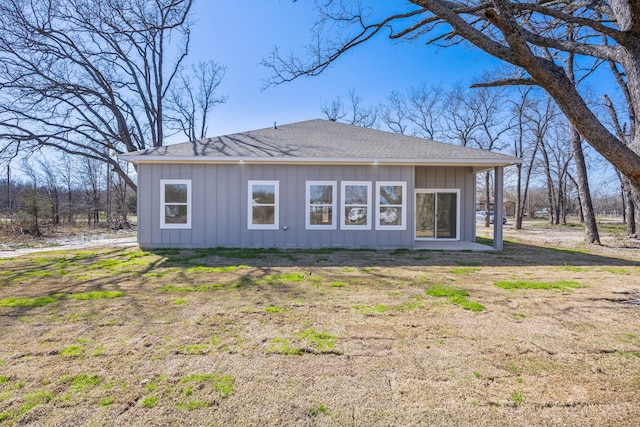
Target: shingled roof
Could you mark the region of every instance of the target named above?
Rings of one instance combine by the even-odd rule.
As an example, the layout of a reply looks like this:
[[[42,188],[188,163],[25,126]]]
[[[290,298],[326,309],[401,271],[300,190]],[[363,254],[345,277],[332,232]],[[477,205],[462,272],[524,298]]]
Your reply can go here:
[[[301,122],[211,138],[153,148],[120,155],[120,159],[136,163],[235,163],[239,162],[254,163],[368,164],[468,165],[487,167],[512,165],[522,161],[518,158],[498,153],[469,148],[420,138],[386,132],[327,120],[317,119]]]

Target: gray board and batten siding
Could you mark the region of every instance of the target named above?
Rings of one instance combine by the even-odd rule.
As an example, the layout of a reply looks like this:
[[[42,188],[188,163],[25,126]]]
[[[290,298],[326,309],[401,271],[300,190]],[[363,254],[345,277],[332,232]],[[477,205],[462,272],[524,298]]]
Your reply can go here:
[[[414,247],[416,240],[415,208],[416,190],[454,190],[458,192],[459,219],[457,241],[475,241],[475,173],[518,163],[519,159],[508,156],[322,120],[312,120],[294,124],[140,151],[121,156],[137,165],[138,185],[138,242],[142,248],[178,247],[189,248],[214,247],[257,247],[302,248],[332,247],[389,249]],[[251,229],[248,223],[250,212],[249,181],[277,181],[279,188],[278,229]],[[163,180],[186,180],[190,183],[191,199],[190,209],[191,222],[188,228],[166,228],[162,226],[162,184]],[[307,182],[335,182],[335,229],[309,230],[308,223]],[[344,229],[341,206],[343,182],[369,183],[371,229]],[[380,211],[376,206],[376,183],[406,183],[404,225],[397,229],[377,229],[376,224]]]
[[[470,168],[434,168],[406,166],[237,165],[151,164],[140,164],[138,168],[138,239],[141,247],[268,247],[291,248],[335,247],[356,248],[393,248],[412,247],[414,242],[414,229],[413,218],[415,181],[419,180],[418,188],[439,188],[460,189],[461,211],[474,208],[474,176]],[[336,199],[341,200],[341,181],[354,181],[371,182],[373,189],[378,181],[401,181],[407,184],[406,205],[407,215],[405,230],[376,230],[373,224],[369,230],[343,230],[338,217],[336,230],[307,230],[305,217],[307,206],[305,191],[307,181],[336,181]],[[279,228],[275,230],[252,230],[248,228],[248,183],[252,180],[279,181]],[[160,182],[164,179],[191,179],[191,227],[187,229],[164,229],[160,227],[161,219]],[[473,236],[473,223],[461,216],[460,240],[472,241]]]

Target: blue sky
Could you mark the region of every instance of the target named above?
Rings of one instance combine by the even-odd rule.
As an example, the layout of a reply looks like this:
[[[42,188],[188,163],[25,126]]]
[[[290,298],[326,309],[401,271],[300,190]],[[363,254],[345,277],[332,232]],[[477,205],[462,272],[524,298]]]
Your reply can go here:
[[[353,88],[366,105],[376,104],[395,90],[402,90],[422,83],[451,85],[461,81],[469,82],[472,77],[494,67],[498,61],[475,49],[461,47],[453,49],[438,49],[415,42],[393,42],[384,37],[379,37],[358,47],[340,59],[321,76],[301,79],[261,91],[262,82],[270,76],[270,70],[259,65],[262,57],[268,57],[274,46],[279,46],[282,52],[294,51],[303,53],[302,47],[310,40],[310,28],[316,17],[311,0],[301,0],[295,3],[289,0],[250,0],[243,2],[216,0],[195,0],[192,14],[196,21],[192,35],[192,49],[189,60],[195,62],[212,59],[227,67],[227,73],[218,91],[229,97],[227,103],[216,108],[209,126],[208,137],[273,126],[273,121],[282,124],[322,117],[321,106]]]
[[[304,54],[303,47],[310,41],[310,29],[316,18],[312,0],[249,0],[242,2],[223,0],[195,0],[192,11],[195,20],[189,62],[196,63],[203,60],[214,60],[227,67],[227,73],[219,89],[220,94],[228,95],[228,101],[214,109],[207,136],[215,136],[269,127],[274,123],[283,124],[323,117],[321,106],[340,96],[345,96],[351,88],[361,97],[365,106],[378,104],[394,90],[401,91],[425,83],[449,88],[458,83],[468,84],[483,73],[498,68],[503,63],[473,47],[459,46],[445,49],[427,46],[420,42],[402,42],[392,41],[382,35],[359,46],[342,57],[320,76],[300,79],[293,82],[262,90],[263,83],[270,75],[270,70],[259,65],[263,57],[268,57],[276,45],[285,53],[292,51]],[[591,171],[590,180],[615,184],[609,165],[602,165]],[[366,4],[392,9],[394,3],[382,0],[362,0]],[[175,134],[167,143],[183,142],[184,137]],[[610,85],[608,76],[598,84]]]

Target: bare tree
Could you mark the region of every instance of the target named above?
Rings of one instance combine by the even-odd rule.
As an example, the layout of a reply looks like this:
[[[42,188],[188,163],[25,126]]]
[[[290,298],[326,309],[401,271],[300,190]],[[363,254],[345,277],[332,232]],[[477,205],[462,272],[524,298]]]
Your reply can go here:
[[[552,149],[551,145],[553,137],[553,129],[558,123],[559,112],[557,106],[550,97],[546,97],[537,101],[528,108],[526,112],[533,140],[535,145],[534,152],[540,154],[547,192],[546,197],[546,205],[548,212],[549,223],[553,224],[554,213],[555,187],[553,182],[551,156]],[[533,169],[533,162],[531,166]]]
[[[0,149],[0,156],[16,150],[30,151],[40,147],[50,147],[63,152],[107,163],[133,190],[137,186],[109,153],[119,153],[163,145],[165,135],[165,105],[167,96],[188,50],[190,27],[188,15],[193,0],[99,0],[47,1],[7,0],[0,3],[0,137],[9,143]]]
[[[443,113],[444,91],[441,86],[429,86],[423,84],[419,86],[411,88],[407,91],[407,99],[405,103],[408,109],[407,119],[414,125],[413,135],[433,140],[437,139],[442,135],[441,128],[441,121]]]
[[[21,197],[21,201],[24,207],[23,211],[26,215],[29,228],[25,231],[38,237],[42,234],[41,232],[40,221],[44,211],[47,210],[47,205],[44,199],[39,194],[39,189],[40,175],[34,168],[26,157],[22,162],[21,169],[24,174],[30,179],[30,186],[23,191]],[[25,230],[23,227],[23,233]]]
[[[356,94],[355,89],[351,88],[347,94],[348,100],[348,105],[344,104],[341,96],[336,97],[330,104],[324,103],[321,108],[322,113],[330,120],[343,122],[358,126],[369,128],[376,128],[378,119],[379,112],[377,108],[369,106],[366,107],[362,105],[362,98]]]
[[[506,99],[504,95],[504,91],[494,89],[482,88],[474,92],[472,99],[474,101],[473,108],[477,110],[476,116],[478,117],[478,137],[474,140],[480,149],[487,151],[501,150],[506,145],[503,141],[503,135],[509,131],[512,126],[509,119],[508,121],[504,114],[505,110],[503,109]],[[491,180],[492,172],[486,170],[484,178],[485,222],[487,226],[490,219],[489,211],[490,209],[490,197],[492,193],[492,189]],[[494,218],[495,221],[502,219]]]
[[[192,66],[190,73],[181,72],[176,84],[171,88],[168,109],[171,116],[168,120],[172,127],[182,132],[190,142],[205,138],[207,134],[209,116],[212,109],[216,106],[226,102],[227,96],[216,94],[226,72],[225,67],[213,61],[206,61]]]
[[[60,201],[61,197],[60,192],[59,180],[55,165],[46,159],[38,161],[39,168],[42,173],[44,184],[43,189],[47,199],[51,214],[51,223],[55,226],[60,225]]]
[[[380,116],[381,120],[386,126],[390,130],[395,133],[402,134],[408,134],[410,124],[408,111],[409,109],[406,104],[406,100],[403,94],[397,91],[393,91],[381,105],[380,108]]]
[[[388,32],[390,39],[419,39],[431,45],[451,46],[464,41],[513,66],[517,71],[514,75],[488,83],[495,85],[539,85],[552,97],[575,128],[598,152],[626,176],[635,190],[637,199],[640,192],[640,133],[633,117],[634,132],[631,143],[627,145],[611,132],[589,107],[578,88],[556,61],[572,53],[592,60],[592,68],[605,61],[611,61],[619,67],[629,91],[631,105],[637,109],[640,105],[640,52],[637,35],[640,31],[640,2],[633,0],[606,0],[590,2],[568,1],[553,1],[545,2],[512,0],[468,1],[442,0],[409,0],[395,4],[396,13],[378,13],[362,10],[361,2],[353,0],[315,1],[320,15],[312,30],[313,42],[308,45],[309,55],[304,59],[294,56],[281,56],[277,49],[262,63],[273,70],[273,77],[267,85],[283,83],[304,76],[318,75],[344,53],[366,42],[381,32]],[[565,30],[570,24],[576,37],[572,40]]]
[[[624,121],[620,119],[619,115],[608,93],[603,96],[611,121],[612,126],[615,130],[620,140],[630,144],[635,134],[635,126],[636,108],[633,104],[628,85],[624,77],[616,64],[610,61],[609,66],[620,88],[625,100],[626,113],[628,116],[629,127],[625,126]],[[636,217],[640,217],[640,215],[636,215],[636,210],[640,205],[639,200],[634,200],[631,183],[627,177],[616,171],[621,183],[622,196],[625,213],[624,217],[627,225],[627,235],[635,235],[636,231]]]
[[[574,160],[573,152],[567,149],[568,144],[567,141],[574,135],[570,128],[566,123],[560,123],[553,127],[551,137],[546,139],[542,147],[542,151],[545,155],[550,163],[548,167],[551,189],[549,193],[551,197],[551,208],[550,223],[561,224],[566,224],[566,211],[568,191],[569,172],[569,168]],[[590,243],[600,243],[599,242],[588,242]]]
[[[94,228],[98,225],[100,221],[101,192],[103,176],[102,165],[100,161],[87,157],[83,157],[78,169],[76,170],[79,175],[78,180],[83,187],[85,199],[85,208],[87,215],[87,222],[90,227],[93,222]]]
[[[515,224],[514,228],[518,230],[522,229],[522,225],[525,214],[525,202],[527,198],[533,162],[537,149],[537,145],[528,144],[528,130],[529,126],[526,110],[531,106],[530,94],[533,88],[529,87],[520,87],[518,93],[519,97],[515,100],[510,100],[511,108],[511,113],[513,117],[513,155],[522,158],[523,162],[516,165],[517,170],[516,177],[516,195]]]
[[[587,169],[584,154],[582,137],[574,124],[570,122],[570,140],[572,151],[573,161],[576,168],[576,180],[580,203],[581,218],[585,227],[585,243],[601,244],[594,210],[592,202]],[[576,87],[580,82],[576,76],[576,71],[577,65],[574,52],[569,52],[566,57],[565,64],[566,72],[570,82]],[[568,25],[566,30],[568,41],[575,42],[576,36],[573,25]],[[563,211],[563,219],[566,223],[566,211]],[[590,73],[586,73],[581,79],[585,79]]]
[[[66,197],[66,206],[67,224],[71,225],[75,222],[73,214],[74,211],[73,206],[73,194],[75,179],[74,169],[75,165],[72,157],[65,153],[62,157],[57,169],[63,183]]]

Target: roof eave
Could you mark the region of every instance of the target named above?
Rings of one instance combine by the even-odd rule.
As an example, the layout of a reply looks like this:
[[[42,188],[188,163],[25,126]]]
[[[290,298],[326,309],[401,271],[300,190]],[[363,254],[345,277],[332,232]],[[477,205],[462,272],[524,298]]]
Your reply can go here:
[[[118,155],[119,159],[136,164],[165,164],[169,163],[192,164],[281,164],[304,165],[325,165],[329,164],[356,165],[385,165],[389,166],[408,165],[441,166],[480,166],[484,167],[501,166],[508,166],[522,163],[522,159],[510,157],[503,159],[417,159],[379,158],[305,158],[263,157],[208,157],[160,156]]]

